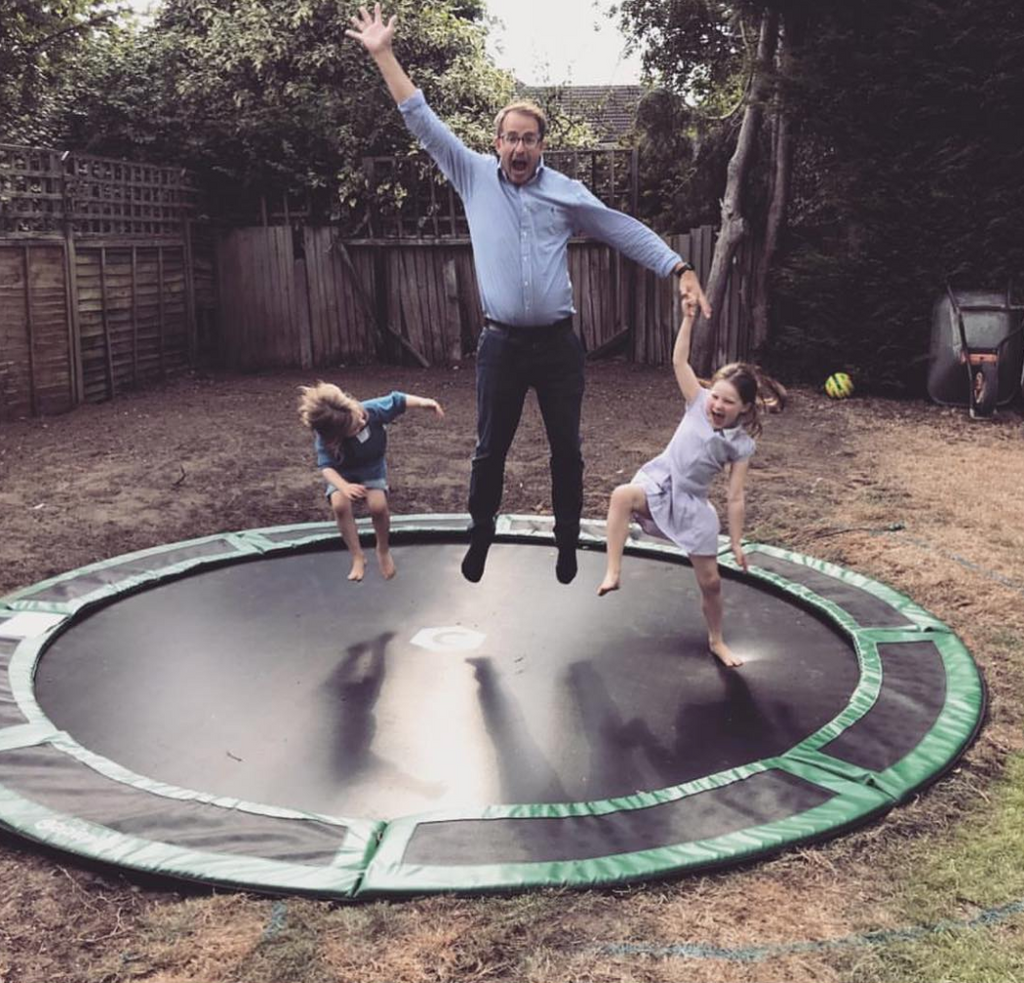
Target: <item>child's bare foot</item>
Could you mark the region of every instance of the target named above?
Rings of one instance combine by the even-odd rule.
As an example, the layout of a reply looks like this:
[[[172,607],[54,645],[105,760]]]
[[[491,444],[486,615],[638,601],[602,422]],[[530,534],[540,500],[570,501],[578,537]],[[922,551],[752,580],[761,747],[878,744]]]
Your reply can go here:
[[[353,556],[351,569],[347,579],[350,581],[359,582],[363,580],[365,572],[365,556],[364,555]]]
[[[715,642],[709,640],[708,645],[709,651],[714,655],[727,667],[737,667],[743,665],[743,660],[734,655],[731,650],[723,641]]]
[[[605,577],[597,591],[598,596],[603,596],[608,593],[620,589],[620,577],[616,574],[606,573]]]
[[[389,549],[382,550],[378,549],[377,554],[378,563],[381,573],[385,580],[390,580],[396,575],[396,567]]]

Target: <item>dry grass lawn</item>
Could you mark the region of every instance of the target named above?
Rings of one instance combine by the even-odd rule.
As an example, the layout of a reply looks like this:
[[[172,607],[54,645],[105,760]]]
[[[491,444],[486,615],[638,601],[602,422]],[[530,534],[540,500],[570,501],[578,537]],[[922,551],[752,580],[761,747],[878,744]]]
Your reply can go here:
[[[513,897],[422,899],[354,905],[216,892],[101,871],[0,835],[0,983],[228,983],[480,981],[845,981],[878,977],[864,933],[907,928],[903,897],[921,849],[942,851],[965,825],[985,816],[1009,757],[1021,750],[1024,684],[1024,435],[1019,410],[1005,410],[992,422],[969,422],[965,412],[924,403],[860,398],[834,404],[813,391],[797,390],[788,411],[767,421],[748,493],[748,537],[835,561],[905,592],[956,630],[983,669],[990,692],[990,715],[982,734],[953,773],[886,817],[838,839],[738,869],[609,891],[545,891]],[[0,595],[78,566],[145,547],[223,531],[327,518],[310,461],[309,439],[294,419],[296,372],[239,377],[189,377],[56,418],[16,422],[0,428],[0,509],[3,537]],[[391,430],[394,512],[463,512],[475,415],[472,371],[372,367],[339,369],[332,377],[364,398],[398,388],[438,397],[449,412],[440,441],[435,422],[411,413]],[[589,366],[585,412],[586,514],[603,517],[610,490],[667,442],[681,411],[670,372],[613,362]],[[511,456],[504,510],[542,512],[549,502],[546,447],[537,411],[530,405]],[[950,892],[940,903],[949,918],[976,915],[980,901]],[[1022,949],[1020,917],[991,932],[1009,931],[1009,945]]]

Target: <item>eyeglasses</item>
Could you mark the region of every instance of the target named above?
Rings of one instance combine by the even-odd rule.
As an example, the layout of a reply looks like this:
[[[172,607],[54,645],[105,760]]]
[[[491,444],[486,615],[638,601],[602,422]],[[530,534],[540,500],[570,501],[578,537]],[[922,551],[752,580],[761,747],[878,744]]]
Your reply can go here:
[[[540,137],[534,133],[519,134],[514,132],[500,134],[500,138],[503,144],[507,147],[514,147],[521,142],[525,149],[532,149],[537,146],[540,141]]]

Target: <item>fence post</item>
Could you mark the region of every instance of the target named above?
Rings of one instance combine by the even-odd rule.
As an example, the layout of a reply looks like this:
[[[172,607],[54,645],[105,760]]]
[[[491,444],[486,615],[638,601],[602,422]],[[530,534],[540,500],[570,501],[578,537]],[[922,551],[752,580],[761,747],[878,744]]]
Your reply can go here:
[[[460,363],[462,354],[461,341],[461,319],[459,315],[459,296],[457,276],[454,258],[445,258],[443,265],[445,308],[445,339],[447,343],[447,360],[449,365],[456,365]]]
[[[158,272],[158,326],[159,348],[159,362],[161,379],[166,377],[165,347],[166,349],[165,302],[164,247],[157,246]],[[108,338],[108,351],[109,349],[109,336]],[[111,395],[113,395],[113,382]]]
[[[75,243],[73,201],[67,178],[69,166],[73,167],[73,156],[65,153],[62,157],[60,180],[65,250],[66,284],[66,302],[68,313],[68,340],[73,402],[77,404],[84,402],[85,397],[84,374],[81,347],[81,332],[77,275],[77,255]]]
[[[307,252],[305,246],[305,229],[303,225],[301,232],[303,239],[302,255],[297,255],[294,261],[293,272],[294,286],[293,293],[296,305],[296,329],[298,334],[300,366],[306,370],[313,365],[313,328],[311,308]],[[300,233],[297,228],[293,228],[293,251],[297,252],[294,248],[294,240]]]
[[[107,304],[106,277],[106,247],[101,246],[99,251],[100,259],[100,296],[101,318],[106,357],[105,361],[110,399],[116,395],[116,389],[114,376]]]
[[[197,357],[197,322],[195,298],[194,263],[191,236],[192,220],[186,215],[183,219],[183,255],[185,288],[188,358],[189,364],[194,367]]]
[[[131,288],[132,348],[132,384],[137,386],[139,377],[139,366],[138,295],[138,247],[132,244],[131,251]]]
[[[31,411],[33,416],[37,416],[39,412],[35,372],[33,309],[32,303],[30,246],[26,244],[22,247],[25,290],[26,334],[29,376],[29,390]]]

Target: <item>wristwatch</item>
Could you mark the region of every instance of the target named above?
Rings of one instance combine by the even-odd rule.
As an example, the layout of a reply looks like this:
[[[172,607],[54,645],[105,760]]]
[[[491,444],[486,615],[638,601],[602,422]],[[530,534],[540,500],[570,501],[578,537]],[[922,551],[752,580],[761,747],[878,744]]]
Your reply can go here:
[[[683,261],[678,265],[672,271],[675,276],[680,277],[689,271],[694,271],[694,267],[690,262]]]

